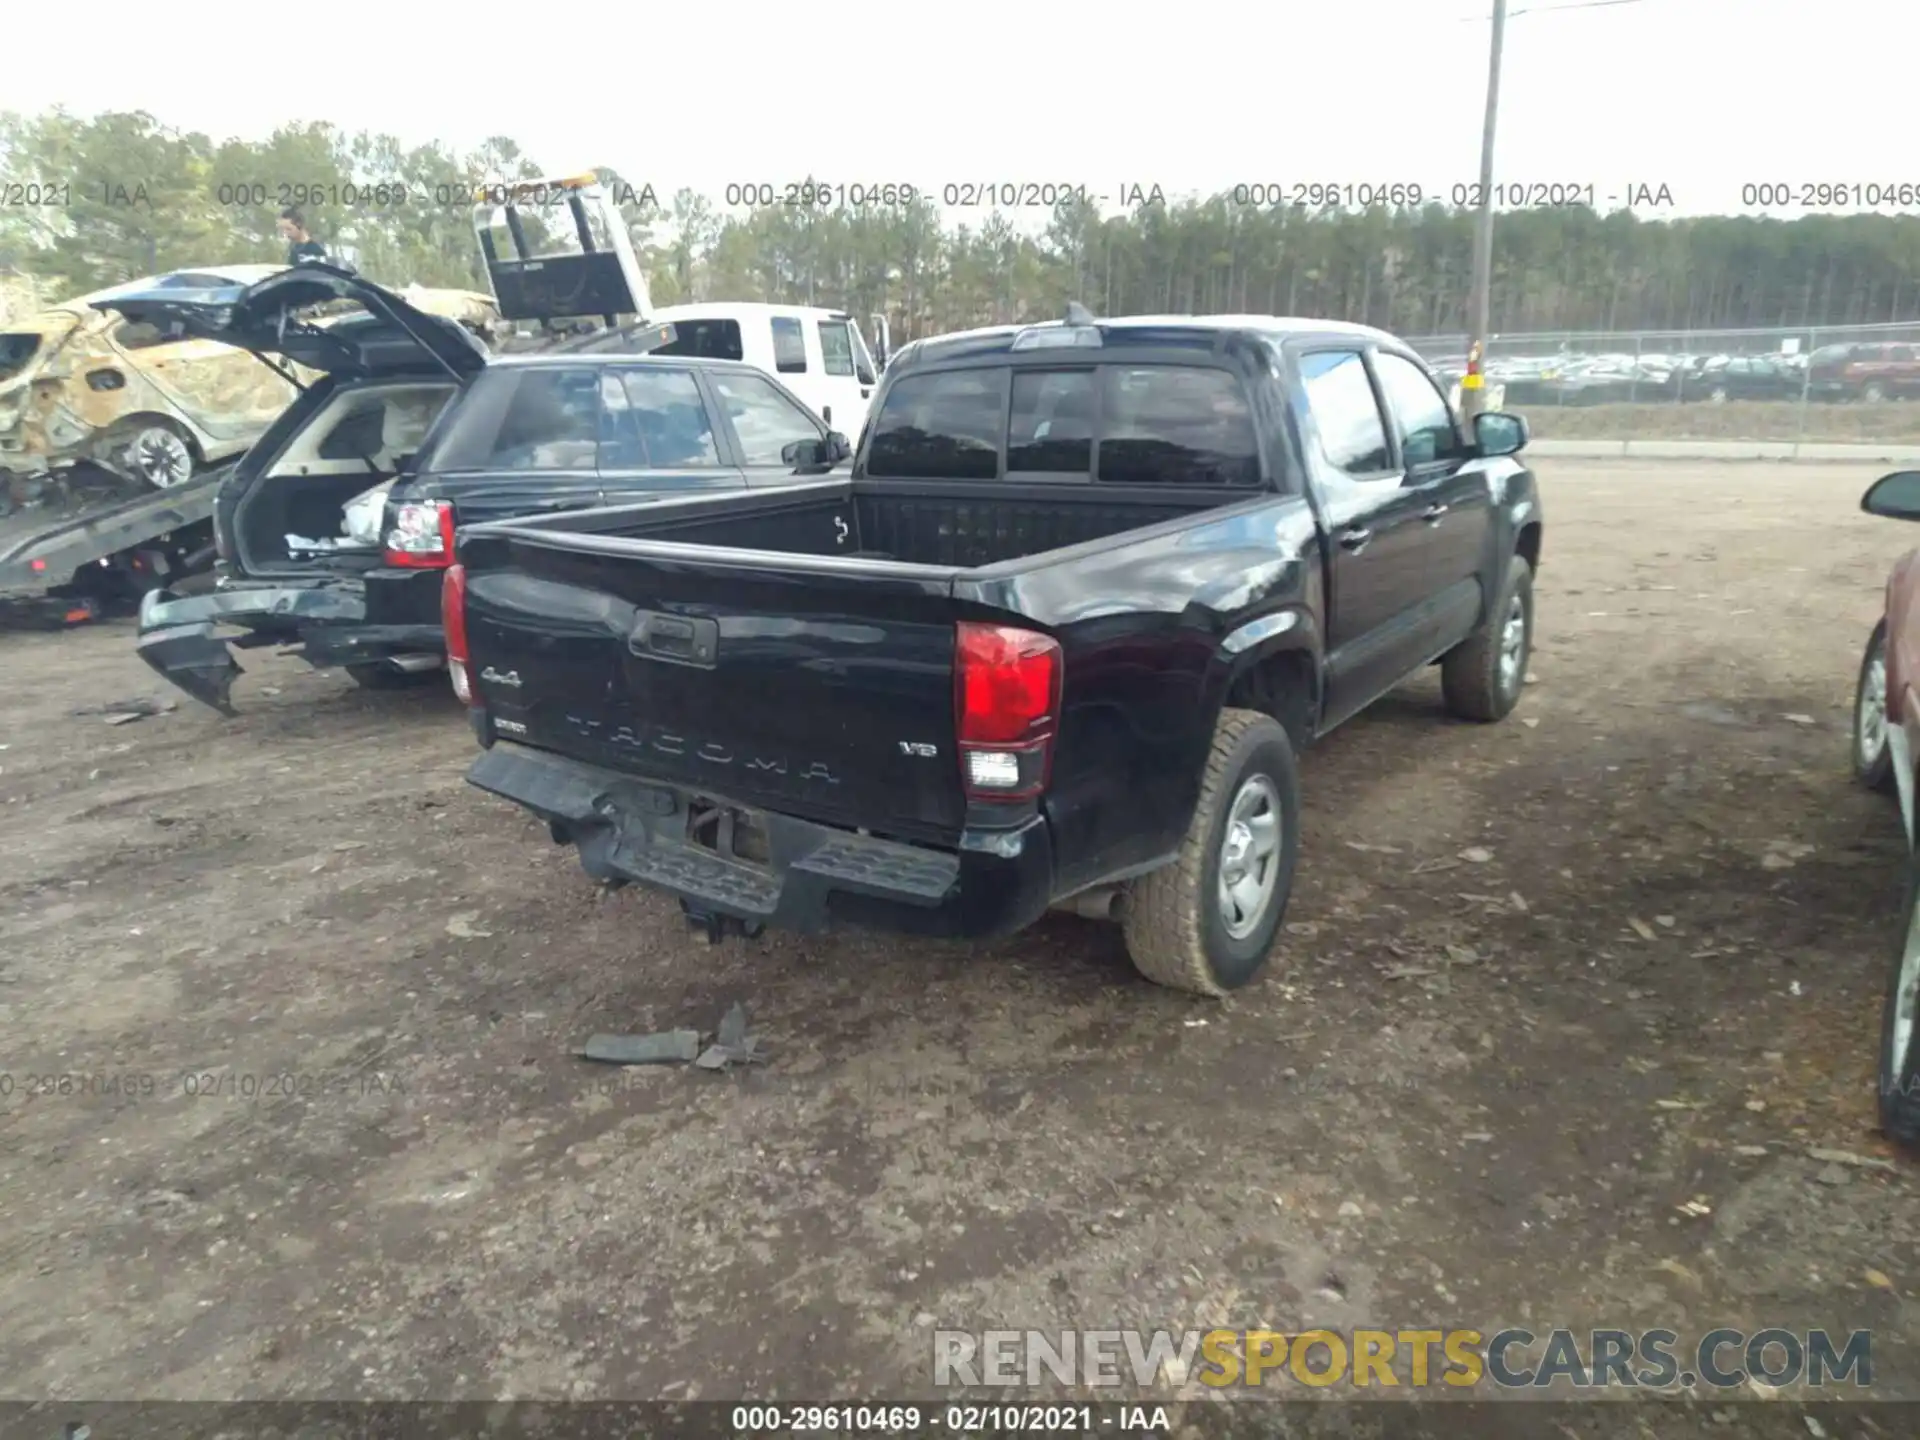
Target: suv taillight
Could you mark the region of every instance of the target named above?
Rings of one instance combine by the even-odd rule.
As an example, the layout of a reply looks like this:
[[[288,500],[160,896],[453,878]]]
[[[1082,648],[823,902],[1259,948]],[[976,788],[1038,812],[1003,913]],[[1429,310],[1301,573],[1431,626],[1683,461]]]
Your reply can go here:
[[[468,672],[469,651],[466,624],[466,577],[464,566],[455,563],[446,570],[442,587],[442,619],[449,673],[455,693],[461,702],[470,706],[475,703],[474,692]]]
[[[384,541],[383,560],[387,565],[410,568],[442,568],[453,564],[455,528],[453,504],[446,501],[405,501],[393,507],[392,522]]]
[[[1063,679],[1063,659],[1060,645],[1048,635],[1012,627],[963,622],[958,627],[956,650],[956,723],[965,792],[971,800],[1011,800],[1039,796],[1048,783],[1052,743],[1057,727]]]

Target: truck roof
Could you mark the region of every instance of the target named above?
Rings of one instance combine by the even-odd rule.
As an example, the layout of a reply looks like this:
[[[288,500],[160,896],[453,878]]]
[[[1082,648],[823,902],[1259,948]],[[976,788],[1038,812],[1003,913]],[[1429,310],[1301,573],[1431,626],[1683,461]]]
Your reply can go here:
[[[1289,338],[1320,337],[1362,340],[1406,350],[1405,343],[1387,332],[1351,322],[1329,319],[1248,314],[1220,315],[1146,315],[1096,319],[1091,323],[1116,341],[1124,339],[1127,331],[1185,332],[1192,334],[1240,333]],[[1004,350],[1015,336],[1032,329],[1060,328],[1065,321],[1050,321],[1027,325],[1002,325],[930,337],[902,347],[899,359],[925,362],[974,354],[989,354]],[[1039,352],[1059,356],[1060,351]]]

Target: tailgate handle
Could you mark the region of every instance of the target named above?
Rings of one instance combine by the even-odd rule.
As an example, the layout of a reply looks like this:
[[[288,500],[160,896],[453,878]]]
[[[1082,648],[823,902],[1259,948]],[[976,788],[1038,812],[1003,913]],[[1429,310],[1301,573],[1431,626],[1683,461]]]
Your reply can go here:
[[[712,669],[716,662],[719,627],[716,620],[657,613],[641,613],[628,637],[629,652],[638,657]]]

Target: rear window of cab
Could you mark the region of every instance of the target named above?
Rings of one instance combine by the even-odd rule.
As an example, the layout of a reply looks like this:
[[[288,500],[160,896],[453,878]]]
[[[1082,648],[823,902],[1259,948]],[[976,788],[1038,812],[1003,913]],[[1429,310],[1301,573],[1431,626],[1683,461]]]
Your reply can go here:
[[[984,480],[1027,477],[1036,480],[1086,478],[1110,484],[1256,487],[1260,482],[1259,453],[1251,409],[1240,377],[1224,369],[1177,364],[979,368],[904,377],[889,388],[871,424],[865,473],[872,478]]]

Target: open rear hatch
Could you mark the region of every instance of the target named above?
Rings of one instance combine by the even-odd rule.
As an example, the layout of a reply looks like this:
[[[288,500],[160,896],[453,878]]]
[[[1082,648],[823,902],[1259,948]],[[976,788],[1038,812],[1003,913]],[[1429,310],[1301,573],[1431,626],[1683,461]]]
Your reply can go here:
[[[441,377],[450,391],[486,366],[487,348],[455,319],[426,313],[384,288],[338,267],[308,262],[254,283],[200,289],[174,286],[118,292],[96,304],[175,336],[213,340],[252,352],[299,386],[286,361],[354,385],[386,378]],[[149,594],[142,606],[138,652],[147,663],[195,698],[231,716],[230,687],[240,670],[217,627],[238,626],[247,632],[241,643],[287,643],[298,639],[302,624],[349,625],[365,622],[365,599],[356,582],[334,583],[324,575],[283,584],[239,584],[207,596],[178,597],[164,590]],[[316,568],[351,572],[372,558],[333,560],[337,544],[328,532],[355,498],[387,477],[373,460],[358,465],[353,458],[354,430],[351,423],[340,426],[341,453],[319,452],[313,467],[327,474],[285,476],[242,460],[238,496],[223,496],[221,505],[232,505],[236,527],[259,489],[287,484],[267,518],[284,561],[302,539],[313,545]],[[358,313],[340,313],[343,301],[359,307]]]
[[[455,320],[422,312],[397,295],[349,271],[321,263],[305,263],[248,286],[235,285],[207,288],[164,287],[116,293],[93,303],[95,309],[118,312],[129,320],[151,324],[170,338],[204,338],[251,351],[271,363],[280,359],[345,380],[436,366],[458,381],[468,378],[486,364],[487,349]],[[317,318],[301,313],[345,301],[358,304],[366,314]]]

